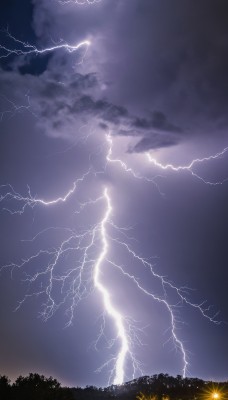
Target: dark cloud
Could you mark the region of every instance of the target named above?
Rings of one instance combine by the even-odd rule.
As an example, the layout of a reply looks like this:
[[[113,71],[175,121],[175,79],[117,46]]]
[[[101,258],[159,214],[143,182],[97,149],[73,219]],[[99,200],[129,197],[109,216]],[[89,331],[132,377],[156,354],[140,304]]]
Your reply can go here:
[[[154,111],[149,114],[148,118],[144,117],[136,117],[130,114],[126,108],[122,106],[113,104],[104,98],[96,99],[90,94],[85,94],[92,89],[99,88],[100,83],[97,79],[96,75],[91,73],[86,75],[78,74],[74,74],[73,81],[61,86],[55,79],[48,83],[40,92],[40,101],[41,107],[40,112],[40,116],[53,122],[54,129],[62,128],[64,123],[59,121],[59,115],[61,119],[64,112],[65,119],[70,118],[86,122],[93,121],[95,125],[99,125],[103,129],[113,129],[113,135],[133,137],[141,137],[137,145],[128,150],[131,152],[143,152],[151,149],[165,147],[177,144],[182,139],[176,135],[182,132],[181,128],[169,122],[165,114],[160,111]]]
[[[200,0],[195,4],[188,0],[175,0],[171,3],[167,0],[158,1],[118,0],[102,1],[90,7],[78,7],[73,3],[64,6],[54,0],[51,2],[35,1],[34,29],[43,44],[50,43],[50,36],[57,41],[61,38],[73,43],[86,38],[92,40],[83,68],[92,72],[96,71],[100,81],[105,85],[103,96],[108,103],[123,107],[128,110],[128,114],[136,116],[134,128],[160,128],[159,124],[164,125],[165,121],[159,118],[164,114],[169,122],[161,130],[176,132],[183,130],[182,140],[210,134],[213,141],[215,129],[218,135],[223,135],[228,125],[227,91],[228,83],[226,70],[228,66],[227,47],[228,26],[226,21],[227,9],[227,0]],[[162,114],[157,116],[157,121],[147,117],[151,110],[159,110]]]
[[[175,132],[181,132],[182,130],[168,121],[166,116],[162,112],[158,111],[153,111],[150,119],[140,118],[136,118],[133,124],[136,128],[149,129],[154,128],[162,131]]]
[[[171,123],[163,113],[159,111],[154,111],[148,114],[148,117],[138,117],[130,114],[126,107],[114,104],[106,99],[102,97],[101,83],[95,73],[82,74],[74,72],[67,81],[59,71],[48,70],[39,76],[28,74],[22,74],[18,71],[10,72],[2,71],[1,78],[3,93],[6,99],[12,100],[8,94],[14,86],[14,98],[16,94],[16,105],[24,104],[24,95],[29,92],[30,102],[30,106],[29,110],[36,115],[36,122],[48,136],[58,137],[67,139],[74,140],[83,125],[88,124],[92,124],[94,128],[100,127],[106,130],[112,130],[113,135],[139,138],[139,143],[129,149],[130,152],[142,152],[156,148],[174,145],[180,141],[182,129]],[[26,92],[23,90],[26,86],[30,89]]]
[[[148,151],[152,149],[156,149],[173,146],[179,143],[179,139],[175,137],[164,135],[160,135],[153,133],[148,137],[143,137],[134,147],[130,147],[128,151],[129,151],[129,153],[135,152],[137,153],[144,152]]]
[[[147,119],[145,118],[136,118],[133,123],[132,126],[136,128],[136,135],[139,136],[139,131],[142,137],[139,141],[135,146],[129,148],[130,153],[134,152],[138,153],[148,151],[151,149],[156,149],[160,148],[173,146],[179,143],[182,137],[179,134],[183,132],[181,128],[174,125],[168,121],[164,113],[159,111],[155,111],[151,113],[151,117]]]

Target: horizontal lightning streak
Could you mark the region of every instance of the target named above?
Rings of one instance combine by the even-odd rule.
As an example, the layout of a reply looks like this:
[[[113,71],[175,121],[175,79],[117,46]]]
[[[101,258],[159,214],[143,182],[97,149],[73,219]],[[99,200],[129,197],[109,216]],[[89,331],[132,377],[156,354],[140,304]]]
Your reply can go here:
[[[72,53],[77,51],[82,47],[86,47],[87,49],[90,44],[91,44],[89,40],[82,41],[75,45],[71,45],[67,43],[62,43],[49,47],[41,49],[38,49],[37,47],[26,42],[24,42],[18,39],[13,36],[7,31],[7,36],[14,42],[18,45],[22,45],[22,49],[18,49],[18,48],[11,49],[5,46],[0,44],[0,50],[2,50],[4,54],[0,55],[0,59],[2,58],[6,58],[13,54],[18,56],[23,55],[40,55],[62,49],[67,51],[68,53]]]
[[[102,0],[59,0],[59,4],[60,3],[64,5],[67,4],[72,3],[80,5],[87,5],[85,4],[91,5],[97,3],[98,3]]]
[[[62,197],[61,196],[55,199],[47,201],[36,197],[31,194],[30,188],[28,185],[28,195],[24,196],[14,190],[14,188],[9,184],[0,186],[0,188],[5,188],[9,187],[11,190],[0,196],[0,202],[12,200],[16,201],[22,204],[22,207],[18,210],[13,210],[5,208],[5,210],[13,214],[23,214],[27,207],[33,208],[38,205],[51,206],[61,202],[66,202],[71,195],[74,194],[79,183],[83,182],[87,176],[91,173],[91,167],[88,171],[75,181],[74,181],[71,189]]]
[[[202,158],[198,158],[194,159],[187,165],[183,165],[176,166],[172,164],[168,163],[169,164],[163,164],[157,161],[156,160],[156,159],[152,157],[150,153],[146,153],[148,159],[150,163],[151,163],[156,167],[162,170],[170,170],[176,172],[182,171],[186,171],[190,172],[192,176],[200,180],[204,183],[212,186],[221,185],[227,181],[228,181],[228,178],[223,179],[225,180],[214,182],[208,181],[203,178],[197,174],[191,169],[198,164],[210,161],[215,160],[225,155],[228,150],[228,147],[225,147],[222,151],[210,156]]]

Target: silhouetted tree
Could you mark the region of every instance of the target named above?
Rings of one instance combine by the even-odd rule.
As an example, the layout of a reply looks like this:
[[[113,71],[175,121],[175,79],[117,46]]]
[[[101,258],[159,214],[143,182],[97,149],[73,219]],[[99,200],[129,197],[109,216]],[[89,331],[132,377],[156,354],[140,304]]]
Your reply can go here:
[[[2,377],[0,374],[0,398],[3,399],[8,399],[10,398],[10,394],[11,390],[10,381],[8,377],[4,375]]]
[[[60,387],[59,383],[51,377],[47,379],[42,375],[30,373],[29,376],[25,377],[19,376],[13,386],[14,391],[20,399],[26,400],[30,400],[31,398],[34,400],[39,400],[40,398],[45,399],[51,400],[53,396],[52,395],[53,391],[54,391]]]

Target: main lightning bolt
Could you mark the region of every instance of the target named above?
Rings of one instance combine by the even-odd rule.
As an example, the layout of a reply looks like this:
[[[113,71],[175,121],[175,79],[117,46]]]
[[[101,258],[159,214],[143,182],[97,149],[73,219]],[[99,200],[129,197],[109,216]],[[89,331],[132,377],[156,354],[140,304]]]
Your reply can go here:
[[[127,352],[128,354],[129,347],[122,316],[114,307],[111,302],[110,295],[106,287],[101,283],[100,278],[100,269],[102,264],[106,258],[108,251],[108,244],[106,230],[106,225],[109,218],[112,210],[110,197],[109,197],[107,188],[105,188],[104,195],[107,203],[107,207],[106,212],[102,221],[100,229],[102,238],[102,250],[97,261],[95,265],[94,272],[94,284],[95,286],[101,294],[103,298],[105,308],[115,323],[120,341],[121,341],[121,349],[117,357],[115,368],[115,373],[114,384],[121,384],[124,380],[124,365]]]
[[[108,226],[120,235],[124,234],[122,229],[117,227],[111,220],[112,206],[110,191],[105,187],[100,197],[88,201],[81,205],[78,214],[91,205],[95,208],[98,203],[103,202],[105,206],[105,210],[100,220],[91,227],[81,232],[68,228],[62,229],[54,227],[48,228],[48,231],[59,229],[65,236],[57,247],[49,249],[41,249],[31,256],[18,263],[11,263],[0,268],[23,269],[37,260],[42,261],[43,268],[33,274],[25,273],[25,281],[29,283],[29,291],[19,303],[18,308],[31,296],[46,296],[46,300],[43,304],[42,316],[46,320],[52,316],[60,307],[65,305],[68,318],[68,325],[72,324],[75,311],[80,301],[84,299],[95,290],[100,294],[104,305],[105,313],[113,320],[116,331],[116,337],[110,341],[110,347],[115,343],[119,343],[119,352],[103,365],[106,366],[112,363],[111,375],[115,384],[121,384],[126,378],[125,368],[128,358],[131,362],[133,375],[140,369],[140,365],[135,358],[133,348],[138,336],[128,319],[116,308],[107,285],[101,281],[108,264],[134,283],[138,290],[156,302],[164,306],[170,317],[171,336],[174,344],[181,354],[183,365],[182,374],[186,376],[188,365],[188,356],[183,342],[177,334],[178,319],[176,310],[181,302],[197,310],[211,322],[218,324],[217,314],[211,315],[211,309],[203,303],[198,304],[190,301],[188,297],[188,291],[186,287],[178,287],[157,273],[149,262],[140,256],[133,250],[125,239],[121,240],[117,237],[113,237],[107,232]],[[71,196],[75,195],[80,185],[86,182],[87,177],[92,175],[92,167],[83,176],[75,180],[69,190],[63,195],[51,200],[47,200],[32,195],[29,187],[26,195],[22,195],[10,185],[1,186],[0,202],[8,204],[18,204],[18,208],[4,207],[12,214],[17,213],[21,214],[25,213],[27,208],[42,207],[48,207],[67,202]],[[108,250],[113,242],[126,252],[129,258],[134,260],[145,268],[153,279],[159,282],[163,290],[162,296],[157,295],[143,287],[135,276],[125,267],[119,264],[110,258]],[[5,53],[1,57],[7,57],[11,54],[19,55],[42,54],[61,49],[71,53],[84,46],[88,47],[90,41],[85,41],[73,46],[64,43],[40,50],[36,47],[15,38],[8,33],[9,38],[23,49],[13,49],[0,45],[0,49]],[[176,167],[171,164],[160,164],[147,153],[148,160],[161,170],[188,171],[194,176],[206,183],[211,184],[196,174],[193,169],[196,164],[217,159],[225,154],[228,148],[225,148],[222,152],[200,159],[193,160],[189,165]],[[109,165],[117,165],[134,179],[139,179],[155,183],[154,179],[146,177],[137,173],[119,158],[114,158],[112,149],[113,143],[112,137],[108,133],[106,140],[108,147],[105,159],[105,169]],[[178,304],[172,304],[168,299],[168,289],[179,298]],[[55,284],[60,286],[60,300],[56,299]],[[31,240],[35,242],[39,236],[46,233],[47,229],[34,236]],[[96,1],[74,1],[79,4],[86,3],[91,4]],[[68,261],[74,253],[73,265]],[[101,330],[101,335],[104,335],[104,325]],[[32,290],[36,284],[38,289]],[[96,180],[97,174],[93,173]]]
[[[108,236],[107,231],[108,224],[122,235],[122,230],[113,223],[110,218],[112,209],[110,196],[107,186],[100,197],[82,204],[78,212],[82,212],[87,207],[103,201],[106,205],[105,212],[101,221],[82,233],[78,233],[68,229],[69,235],[60,245],[57,249],[40,250],[32,256],[18,264],[13,263],[2,267],[2,269],[7,267],[13,270],[17,268],[21,269],[36,259],[41,259],[44,255],[48,260],[42,271],[38,272],[31,276],[27,274],[25,280],[29,282],[30,286],[36,282],[43,282],[47,278],[48,282],[45,290],[30,293],[25,295],[24,299],[19,304],[19,308],[26,299],[32,296],[39,296],[45,294],[47,298],[42,315],[44,319],[50,318],[59,308],[70,300],[71,304],[67,309],[68,325],[72,324],[74,312],[80,301],[88,296],[92,292],[91,281],[93,286],[102,296],[105,311],[114,322],[118,336],[112,343],[120,341],[120,349],[116,356],[103,365],[114,363],[111,373],[114,378],[114,383],[119,384],[123,382],[125,377],[125,366],[128,355],[132,363],[133,377],[139,368],[139,364],[134,356],[133,348],[136,335],[127,320],[111,302],[111,296],[107,287],[101,280],[101,271],[105,263],[110,265],[132,281],[143,294],[164,306],[170,315],[171,335],[174,345],[182,355],[183,367],[182,374],[186,375],[188,364],[187,351],[177,333],[178,318],[176,312],[178,305],[172,305],[168,300],[167,289],[169,289],[179,297],[179,301],[198,310],[208,320],[217,324],[221,323],[216,319],[217,314],[211,315],[211,307],[206,307],[204,302],[200,304],[191,302],[188,297],[188,291],[186,287],[178,287],[154,271],[153,265],[143,258],[136,254],[125,240],[121,240],[115,237]],[[128,255],[139,263],[150,272],[152,278],[159,281],[163,290],[163,296],[159,296],[149,291],[142,286],[134,275],[108,257],[108,249],[112,241],[126,251]],[[74,195],[80,183],[83,183],[91,172],[90,168],[82,177],[77,179],[66,194],[49,201],[32,196],[29,188],[28,195],[24,196],[17,192],[9,184],[9,190],[0,197],[1,202],[17,202],[21,205],[17,210],[6,208],[10,212],[23,214],[27,207],[43,206],[48,207],[68,200],[70,196]],[[132,169],[128,168],[124,162],[119,159],[112,159],[112,140],[109,135],[106,138],[109,145],[105,162],[112,164],[118,163],[126,173],[130,173],[134,179],[138,177]],[[64,273],[60,274],[56,272],[66,255],[74,252],[78,256],[79,262]],[[64,297],[58,303],[54,297],[54,285],[61,282],[61,293]],[[100,250],[98,256],[94,258],[94,252],[99,242]],[[31,239],[35,241],[42,232]]]

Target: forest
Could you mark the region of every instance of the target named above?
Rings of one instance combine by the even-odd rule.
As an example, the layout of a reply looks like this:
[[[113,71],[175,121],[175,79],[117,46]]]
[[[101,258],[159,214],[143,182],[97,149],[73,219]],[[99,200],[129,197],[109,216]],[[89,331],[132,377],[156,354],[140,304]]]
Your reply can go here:
[[[173,377],[162,373],[157,375],[140,377],[120,385],[112,385],[105,388],[98,388],[94,386],[86,386],[85,388],[77,387],[70,388],[66,387],[62,387],[60,383],[52,377],[47,378],[37,373],[30,373],[27,377],[20,376],[12,384],[6,375],[0,375],[0,399],[3,400],[107,400],[111,399],[122,400],[216,400],[223,400],[228,399],[228,381],[224,382],[218,382],[206,381],[196,378],[183,378],[179,375]]]

